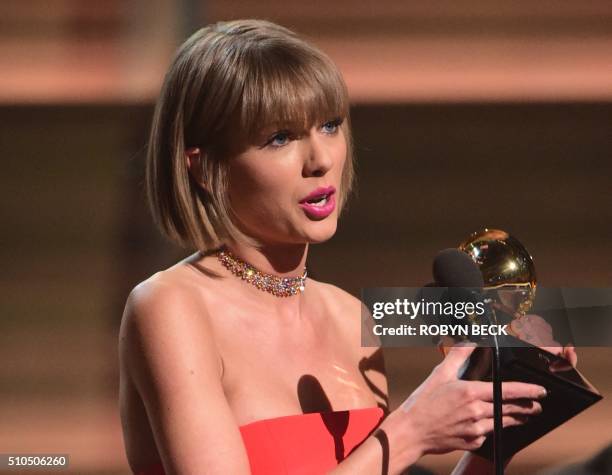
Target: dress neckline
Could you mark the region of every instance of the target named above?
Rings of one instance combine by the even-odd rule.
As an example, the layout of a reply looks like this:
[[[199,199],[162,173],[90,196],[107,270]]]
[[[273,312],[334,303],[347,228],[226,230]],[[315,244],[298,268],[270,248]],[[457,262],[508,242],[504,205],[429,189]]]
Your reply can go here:
[[[325,426],[327,431],[335,434],[332,452],[340,447],[344,447],[343,437],[347,428],[354,423],[358,424],[368,419],[373,419],[372,425],[366,427],[366,431],[355,436],[354,428],[350,437],[352,442],[347,445],[348,452],[381,422],[385,411],[379,406],[341,410],[293,414],[257,420],[239,426],[251,465],[252,474],[290,473],[286,470],[269,471],[267,463],[278,463],[283,464],[291,461],[293,456],[301,464],[306,463],[300,458],[299,451],[289,455],[275,445],[271,451],[266,451],[265,444],[269,443],[278,444],[280,440],[269,437],[278,430],[280,434],[287,434],[298,429],[297,436],[308,439],[313,434],[318,435],[319,428]],[[161,460],[136,473],[140,475],[165,475]],[[309,455],[310,462],[314,463],[313,458],[326,456],[325,450]],[[290,445],[291,437],[281,440]],[[334,453],[332,453],[332,465],[339,463],[333,460]],[[345,412],[347,416],[346,421],[342,416]],[[289,422],[295,422],[295,428]],[[330,465],[328,460],[324,466]],[[281,461],[274,462],[274,458]],[[273,453],[275,457],[268,456]],[[321,473],[329,471],[325,469]]]
[[[263,423],[274,422],[278,422],[298,418],[314,418],[328,415],[330,416],[342,413],[360,413],[374,411],[380,412],[381,417],[384,414],[383,409],[377,405],[372,407],[329,411],[324,411],[305,413],[301,413],[274,417],[256,420],[239,426],[240,429]]]

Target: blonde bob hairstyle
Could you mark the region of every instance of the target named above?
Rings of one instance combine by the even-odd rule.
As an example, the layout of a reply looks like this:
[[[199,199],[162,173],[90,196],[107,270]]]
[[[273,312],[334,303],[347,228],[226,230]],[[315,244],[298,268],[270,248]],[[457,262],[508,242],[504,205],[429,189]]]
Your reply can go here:
[[[347,142],[347,154],[338,195],[338,205],[341,210],[351,189],[353,178],[352,140],[350,131],[348,94],[343,78],[334,63],[322,52],[299,38],[292,31],[270,22],[258,20],[238,20],[213,24],[201,29],[188,38],[178,50],[165,77],[155,109],[147,154],[146,179],[147,196],[154,219],[165,235],[183,247],[206,251],[217,248],[229,241],[257,243],[254,239],[241,232],[232,213],[227,191],[227,170],[230,159],[251,144],[262,128],[272,125],[284,124],[309,128],[337,118],[344,119],[341,127]],[[186,158],[186,149],[197,146],[202,152],[202,186],[190,175]]]

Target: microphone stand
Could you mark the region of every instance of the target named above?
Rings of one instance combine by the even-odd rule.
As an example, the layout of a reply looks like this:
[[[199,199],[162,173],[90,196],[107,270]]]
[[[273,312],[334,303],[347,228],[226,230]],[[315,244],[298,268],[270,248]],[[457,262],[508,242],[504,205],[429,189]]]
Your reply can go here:
[[[503,428],[502,415],[502,383],[500,350],[497,335],[493,333],[492,338],[493,345],[491,349],[492,353],[492,371],[493,393],[494,425],[493,455],[495,471],[495,475],[504,475],[503,456],[503,447],[502,432]],[[489,310],[489,315],[493,317],[488,321],[497,323],[495,311],[491,307],[489,302],[486,303]]]
[[[495,470],[495,475],[503,475],[504,471],[503,463],[502,442],[502,386],[499,348],[496,337],[494,340],[494,347],[492,348],[493,356],[492,366],[493,392],[494,416],[494,436],[493,451]]]

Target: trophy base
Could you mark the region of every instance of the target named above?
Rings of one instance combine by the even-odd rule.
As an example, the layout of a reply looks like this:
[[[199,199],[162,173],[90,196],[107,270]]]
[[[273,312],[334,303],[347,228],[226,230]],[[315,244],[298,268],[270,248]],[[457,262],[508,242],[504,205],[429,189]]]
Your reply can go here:
[[[540,401],[543,410],[541,414],[531,416],[526,424],[504,428],[502,432],[502,456],[505,460],[603,398],[600,393],[574,368],[563,358],[555,355],[541,348],[531,345],[513,337],[506,337],[500,350],[501,381],[517,381],[537,384],[546,387],[548,396]],[[492,347],[478,347],[474,351],[461,377],[464,380],[492,381]],[[493,461],[493,434],[490,433],[480,448],[473,452],[478,455]]]

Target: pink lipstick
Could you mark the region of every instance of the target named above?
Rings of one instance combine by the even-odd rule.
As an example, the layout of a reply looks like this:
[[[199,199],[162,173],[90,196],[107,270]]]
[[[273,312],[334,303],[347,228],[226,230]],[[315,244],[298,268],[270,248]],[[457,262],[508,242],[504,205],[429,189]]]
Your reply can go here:
[[[328,187],[320,187],[316,189],[300,201],[300,206],[309,217],[316,219],[323,219],[331,214],[335,208],[335,187],[330,186]]]

